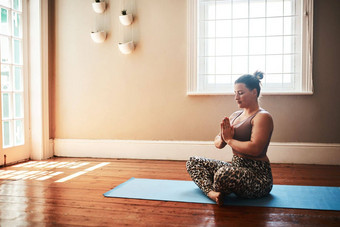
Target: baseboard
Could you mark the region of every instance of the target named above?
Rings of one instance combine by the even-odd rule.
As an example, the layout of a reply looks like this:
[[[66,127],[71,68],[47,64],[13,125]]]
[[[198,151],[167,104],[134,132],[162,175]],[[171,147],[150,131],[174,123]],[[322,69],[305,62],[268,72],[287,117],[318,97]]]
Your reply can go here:
[[[186,160],[191,156],[202,156],[227,161],[231,160],[232,154],[230,147],[227,147],[221,150],[215,148],[213,142],[197,141],[150,141],[128,140],[97,140],[75,139],[54,139],[54,155],[62,157],[83,157],[106,158],[148,159],[167,160]],[[272,142],[268,149],[268,157],[272,163],[318,164],[335,165],[340,165],[340,144],[306,143],[282,143]]]

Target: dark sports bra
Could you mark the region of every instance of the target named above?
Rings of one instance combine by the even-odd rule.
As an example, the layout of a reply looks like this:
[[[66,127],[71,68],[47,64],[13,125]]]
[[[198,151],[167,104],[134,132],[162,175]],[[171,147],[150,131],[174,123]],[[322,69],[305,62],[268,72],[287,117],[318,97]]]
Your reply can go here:
[[[252,132],[252,125],[251,123],[252,119],[260,112],[265,110],[261,109],[260,110],[256,112],[256,113],[244,120],[236,124],[234,124],[235,120],[244,112],[242,110],[236,112],[232,115],[236,115],[236,117],[232,119],[231,123],[234,127],[234,139],[240,141],[250,141]],[[268,148],[272,133],[270,135],[267,143],[260,155],[256,156],[247,155],[242,153],[242,155],[255,158],[261,158],[265,156]],[[238,153],[237,151],[233,149],[233,152]]]

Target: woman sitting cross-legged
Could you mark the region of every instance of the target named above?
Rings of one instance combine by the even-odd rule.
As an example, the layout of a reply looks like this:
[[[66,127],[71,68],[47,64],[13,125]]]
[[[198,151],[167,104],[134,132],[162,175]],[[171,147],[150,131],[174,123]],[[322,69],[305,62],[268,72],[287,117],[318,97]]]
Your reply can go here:
[[[207,196],[218,204],[223,205],[223,196],[233,193],[242,198],[258,198],[263,197],[269,194],[273,185],[273,181],[269,159],[266,154],[273,130],[273,122],[271,114],[259,106],[258,99],[260,92],[260,81],[263,77],[263,72],[255,72],[254,75],[244,75],[237,79],[234,85],[235,95],[235,99],[238,105],[242,110],[234,112],[231,116],[223,119],[220,125],[220,133],[216,136],[214,144],[217,148],[221,149],[228,145],[232,148],[233,156],[231,163],[227,162],[199,157],[192,157],[187,161],[186,166],[188,172],[192,179]]]

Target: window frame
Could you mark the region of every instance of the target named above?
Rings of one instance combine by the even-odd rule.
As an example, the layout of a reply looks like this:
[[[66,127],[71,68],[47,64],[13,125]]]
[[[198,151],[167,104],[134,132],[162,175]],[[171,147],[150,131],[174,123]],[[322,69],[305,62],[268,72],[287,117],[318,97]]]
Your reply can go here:
[[[302,75],[301,82],[301,89],[298,91],[280,91],[276,92],[270,91],[270,92],[263,89],[261,93],[264,95],[313,95],[313,79],[312,75],[313,59],[313,8],[314,0],[301,0],[302,2],[303,21],[301,41],[302,54],[301,75]],[[197,87],[198,79],[197,71],[198,63],[197,49],[198,39],[197,19],[198,13],[198,0],[187,0],[187,95],[234,95],[234,91],[198,91],[198,85]]]
[[[10,94],[10,99],[12,99],[10,107],[13,112],[9,118],[4,120],[2,118],[1,113],[0,113],[2,125],[1,129],[3,133],[0,133],[2,136],[0,144],[1,148],[5,150],[17,149],[21,150],[25,150],[29,143],[29,127],[28,120],[29,122],[28,107],[28,77],[27,68],[28,70],[27,61],[27,9],[26,0],[21,0],[21,10],[20,14],[21,24],[21,33],[19,37],[13,36],[13,14],[19,10],[15,10],[11,4],[11,7],[4,6],[0,7],[7,9],[9,13],[9,25],[11,33],[7,35],[1,35],[8,38],[9,42],[10,55],[11,61],[8,63],[4,63],[4,65],[9,65],[11,73],[10,82],[12,87],[10,91],[1,91],[1,94],[6,93]],[[22,120],[23,124],[23,141],[19,143],[15,143],[15,134],[14,136],[15,128],[15,120]],[[18,66],[21,68],[22,79],[21,90],[15,90],[13,86],[14,76],[14,68]],[[10,122],[10,131],[11,135],[10,139],[10,143],[7,147],[3,144],[4,140],[3,121],[7,121]],[[22,94],[21,106],[22,110],[21,116],[15,116],[15,94]],[[14,40],[19,40],[20,44],[20,54],[21,54],[19,63],[15,62],[13,51],[14,51]]]

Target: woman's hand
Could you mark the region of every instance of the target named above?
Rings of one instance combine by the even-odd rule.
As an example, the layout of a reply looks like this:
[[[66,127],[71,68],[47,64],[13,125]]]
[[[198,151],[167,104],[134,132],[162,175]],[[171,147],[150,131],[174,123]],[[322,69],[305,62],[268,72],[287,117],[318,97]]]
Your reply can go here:
[[[221,135],[222,139],[226,142],[234,137],[234,127],[230,125],[230,122],[228,117],[226,117],[226,119],[225,117],[221,123]]]

